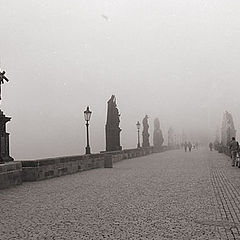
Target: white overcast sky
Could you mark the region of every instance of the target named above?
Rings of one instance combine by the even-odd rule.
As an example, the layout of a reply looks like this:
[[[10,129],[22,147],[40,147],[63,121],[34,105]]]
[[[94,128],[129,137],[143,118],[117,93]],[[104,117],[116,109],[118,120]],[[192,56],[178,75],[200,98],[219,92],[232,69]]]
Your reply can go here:
[[[0,20],[0,68],[6,71],[11,82],[3,85],[3,99],[1,108],[7,116],[12,116],[12,121],[8,123],[11,145],[11,155],[17,160],[66,155],[84,154],[85,144],[85,123],[83,117],[83,112],[88,104],[93,112],[90,124],[92,152],[97,152],[105,149],[105,137],[106,103],[112,94],[116,95],[118,107],[121,113],[121,143],[124,148],[136,147],[136,121],[141,121],[145,114],[149,115],[151,139],[154,118],[158,116],[166,140],[167,129],[171,126],[179,132],[183,130],[196,139],[196,134],[208,134],[211,140],[217,125],[221,125],[222,114],[226,110],[232,113],[238,132],[240,124],[240,0],[44,0],[0,0],[1,11]]]

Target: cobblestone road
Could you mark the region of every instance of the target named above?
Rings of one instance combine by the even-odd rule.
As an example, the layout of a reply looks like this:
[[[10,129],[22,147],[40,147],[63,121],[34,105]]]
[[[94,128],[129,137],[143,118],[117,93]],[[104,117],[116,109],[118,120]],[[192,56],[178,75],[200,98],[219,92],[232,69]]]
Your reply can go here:
[[[187,153],[177,150],[119,162],[111,169],[98,169],[34,183],[26,183],[21,186],[0,191],[0,239],[98,239],[185,239],[240,239],[240,169],[232,167],[226,156],[205,150],[200,150]]]

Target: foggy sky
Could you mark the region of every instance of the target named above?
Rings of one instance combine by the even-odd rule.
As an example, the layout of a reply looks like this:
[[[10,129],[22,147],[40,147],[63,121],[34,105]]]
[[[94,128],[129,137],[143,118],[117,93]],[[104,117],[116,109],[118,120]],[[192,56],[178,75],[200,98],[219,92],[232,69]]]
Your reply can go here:
[[[121,114],[121,143],[124,148],[136,147],[136,121],[142,121],[145,114],[149,114],[151,141],[152,143],[153,119],[158,116],[166,141],[168,128],[171,126],[180,133],[184,130],[189,136],[208,135],[209,140],[212,140],[217,126],[221,126],[223,112],[227,110],[232,113],[237,133],[239,133],[240,121],[240,83],[240,0],[234,0],[90,0],[20,0],[0,0],[1,7],[0,24],[0,67],[7,72],[10,82],[3,85],[3,100],[0,107],[7,116],[11,116],[12,120],[7,126],[10,137],[11,155],[17,160],[66,155],[83,154],[85,149],[85,124],[83,112],[88,104],[93,112],[90,124],[90,143],[93,153],[105,149],[105,137],[106,103],[112,94],[116,95],[118,107]]]

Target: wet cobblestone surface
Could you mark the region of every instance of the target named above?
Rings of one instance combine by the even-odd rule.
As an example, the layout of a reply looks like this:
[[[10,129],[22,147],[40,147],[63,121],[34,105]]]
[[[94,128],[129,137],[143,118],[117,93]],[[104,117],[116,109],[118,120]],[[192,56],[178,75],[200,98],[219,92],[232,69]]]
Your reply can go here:
[[[225,155],[203,149],[186,153],[180,150],[166,152],[135,159],[126,160],[115,164],[113,169],[98,169],[34,183],[25,183],[21,186],[0,191],[0,239],[98,239],[185,239],[240,239],[240,168],[231,167],[231,163]]]

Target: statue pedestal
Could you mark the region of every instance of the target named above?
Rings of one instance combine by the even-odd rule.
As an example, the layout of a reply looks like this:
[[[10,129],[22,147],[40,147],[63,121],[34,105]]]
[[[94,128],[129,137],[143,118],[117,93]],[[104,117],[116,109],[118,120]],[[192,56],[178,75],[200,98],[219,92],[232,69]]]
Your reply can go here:
[[[6,117],[0,109],[0,163],[8,162],[13,161],[13,158],[9,156],[9,133],[6,132],[6,123],[11,119],[10,117]]]
[[[106,125],[106,151],[118,151],[122,150],[122,147],[120,145],[120,135],[121,129],[118,127],[112,127],[108,125]]]

